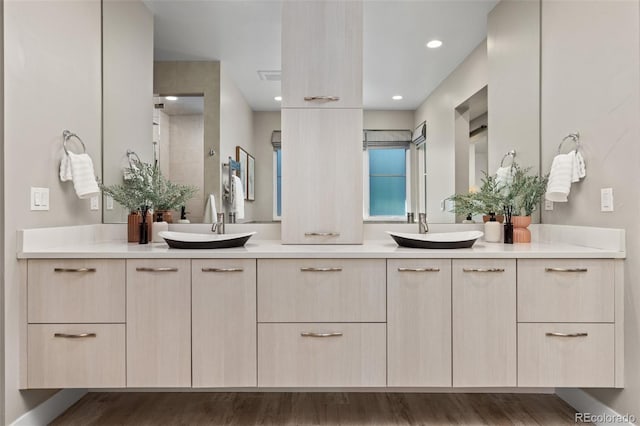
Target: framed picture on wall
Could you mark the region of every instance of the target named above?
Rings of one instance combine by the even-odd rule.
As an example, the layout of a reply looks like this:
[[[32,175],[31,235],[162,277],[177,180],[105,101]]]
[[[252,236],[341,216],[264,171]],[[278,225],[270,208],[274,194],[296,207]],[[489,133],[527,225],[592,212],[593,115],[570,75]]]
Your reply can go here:
[[[244,199],[247,200],[247,173],[248,153],[244,149],[237,145],[236,150],[236,161],[240,162],[241,168],[240,173],[240,177],[244,191]]]
[[[247,176],[247,200],[251,201],[255,201],[255,158],[248,153]]]

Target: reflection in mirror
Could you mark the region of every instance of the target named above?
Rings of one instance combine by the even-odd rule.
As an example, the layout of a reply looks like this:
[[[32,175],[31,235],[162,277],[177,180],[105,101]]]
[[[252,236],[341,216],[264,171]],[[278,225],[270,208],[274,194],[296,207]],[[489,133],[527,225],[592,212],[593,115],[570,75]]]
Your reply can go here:
[[[187,202],[185,208],[189,220],[197,223],[202,222],[204,211],[204,160],[203,156],[204,144],[204,96],[200,95],[163,94],[154,99],[153,143],[155,156],[154,160],[165,177],[176,183],[195,186],[198,190],[194,197]]]
[[[520,165],[539,168],[539,1],[477,0],[446,1],[365,1],[364,6],[364,141],[363,157],[365,186],[363,212],[364,220],[406,220],[407,212],[426,212],[431,223],[454,223],[456,218],[446,200],[454,192],[465,192],[478,186],[482,170],[494,174],[504,153],[515,148]],[[214,193],[218,211],[229,213],[231,208],[222,196],[228,184],[224,165],[239,146],[253,158],[253,200],[244,200],[245,221],[271,221],[279,217],[279,181],[290,178],[279,169],[279,149],[271,142],[275,131],[280,131],[280,41],[281,1],[243,1],[187,2],[175,0],[133,0],[126,2],[106,2],[103,20],[105,101],[104,177],[112,180],[127,147],[141,153],[144,161],[153,161],[148,137],[129,141],[123,148],[113,141],[133,127],[134,105],[137,110],[144,102],[121,103],[113,97],[126,86],[130,97],[145,97],[146,105],[150,105],[152,93],[171,94],[204,94],[204,143],[185,150],[159,140],[156,153],[161,169],[175,182],[199,184],[202,191],[186,206],[191,223],[203,220],[203,200]],[[410,134],[394,146],[381,147],[365,137],[383,131],[401,131]],[[418,141],[411,133],[422,123],[426,123],[426,140]],[[436,37],[443,42],[439,48],[431,49],[425,44]],[[176,116],[169,113],[170,102],[165,99],[163,112],[171,122]],[[188,176],[171,168],[180,161],[189,171]],[[105,222],[119,220],[105,212]],[[134,88],[150,88],[148,95]],[[120,42],[125,35],[132,39],[127,43]]]

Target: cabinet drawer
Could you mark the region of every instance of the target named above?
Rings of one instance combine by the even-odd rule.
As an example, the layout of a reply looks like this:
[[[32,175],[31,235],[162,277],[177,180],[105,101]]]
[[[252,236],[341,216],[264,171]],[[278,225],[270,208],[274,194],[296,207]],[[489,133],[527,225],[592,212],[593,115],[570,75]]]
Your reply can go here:
[[[518,322],[614,322],[614,262],[609,260],[585,259],[533,259],[518,261]]]
[[[386,322],[386,265],[384,260],[336,259],[313,259],[296,260],[258,260],[258,321],[264,322]]]
[[[132,387],[190,387],[192,370],[191,359],[191,261],[187,259],[139,259],[127,261],[127,386]]]
[[[125,324],[30,324],[28,328],[28,388],[72,388],[125,387]]]
[[[413,259],[389,259],[387,263],[388,293],[388,386],[451,386],[451,260]]]
[[[520,323],[518,327],[518,385],[524,387],[614,387],[614,324],[574,324],[560,323],[536,324]]]
[[[516,260],[483,259],[467,260],[452,260],[452,312],[453,383],[453,387],[463,387],[516,386],[517,381],[516,294]]]
[[[307,324],[258,324],[258,386],[265,387],[374,387],[386,385],[386,324],[332,324],[311,323]],[[313,334],[327,337],[314,337],[308,334]]]
[[[192,361],[193,387],[233,387],[256,386],[256,341],[256,259],[233,259],[199,260],[193,259],[192,264]]]
[[[121,260],[99,260],[95,259],[75,260],[28,260],[28,323],[117,323],[125,321],[125,262]]]

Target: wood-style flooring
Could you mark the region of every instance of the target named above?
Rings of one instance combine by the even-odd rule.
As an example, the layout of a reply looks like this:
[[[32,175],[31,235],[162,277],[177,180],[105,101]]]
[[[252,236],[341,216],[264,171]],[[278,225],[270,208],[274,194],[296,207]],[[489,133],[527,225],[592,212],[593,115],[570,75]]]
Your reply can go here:
[[[538,394],[464,394],[458,393],[440,394],[397,393],[143,393],[89,393],[54,421],[52,425],[106,425],[110,426],[121,425],[291,425],[546,425],[574,425],[574,409],[554,395]]]

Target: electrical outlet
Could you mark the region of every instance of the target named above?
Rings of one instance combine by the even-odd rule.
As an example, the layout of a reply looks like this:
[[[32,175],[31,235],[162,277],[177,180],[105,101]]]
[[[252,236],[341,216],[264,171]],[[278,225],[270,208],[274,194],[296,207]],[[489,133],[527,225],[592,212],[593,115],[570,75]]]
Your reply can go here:
[[[49,211],[49,188],[30,187],[30,209],[33,211]]]
[[[554,209],[554,205],[553,201],[545,199],[544,207],[545,211],[551,211]]]
[[[98,210],[99,208],[99,196],[96,195],[96,196],[91,197],[90,202],[90,209],[93,210]]]
[[[105,198],[106,208],[108,210],[113,210],[114,208],[114,201],[112,197],[108,195],[107,194]]]
[[[613,188],[601,188],[601,212],[614,212],[613,195]]]

